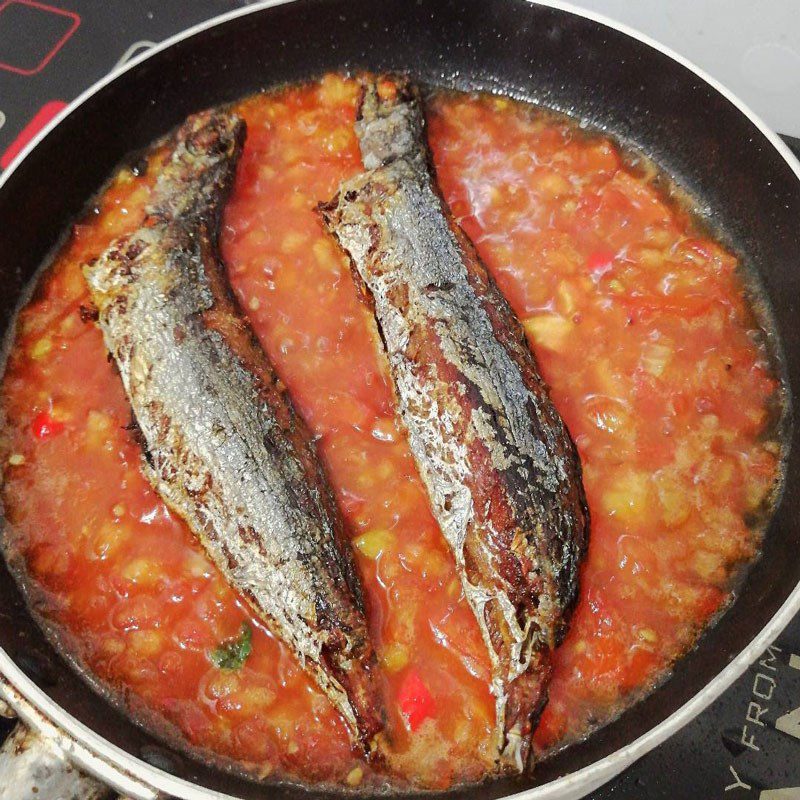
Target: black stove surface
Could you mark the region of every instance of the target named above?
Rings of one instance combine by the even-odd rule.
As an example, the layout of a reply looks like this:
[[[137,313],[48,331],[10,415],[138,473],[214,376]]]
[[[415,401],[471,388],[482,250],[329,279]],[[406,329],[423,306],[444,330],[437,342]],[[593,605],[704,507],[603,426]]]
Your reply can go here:
[[[593,800],[708,800],[712,798],[776,800],[800,800],[800,619],[799,615],[739,681],[694,721],[593,795]],[[40,128],[73,98],[116,66],[174,33],[216,15],[248,4],[246,0],[175,0],[112,2],[91,0],[0,0],[0,170],[4,169]],[[800,157],[800,139],[784,138]]]

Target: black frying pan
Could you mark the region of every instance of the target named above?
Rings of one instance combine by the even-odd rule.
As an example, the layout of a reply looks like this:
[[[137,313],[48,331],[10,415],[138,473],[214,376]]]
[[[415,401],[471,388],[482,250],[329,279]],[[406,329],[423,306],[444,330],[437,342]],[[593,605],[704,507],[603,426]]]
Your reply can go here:
[[[297,0],[276,7],[243,10],[155,52],[77,104],[8,175],[0,187],[0,273],[3,283],[0,314],[6,328],[31,276],[87,202],[126,155],[143,147],[200,108],[233,100],[265,87],[338,69],[403,70],[430,84],[508,92],[578,116],[648,154],[696,198],[719,236],[760,279],[777,335],[771,342],[791,386],[800,386],[800,170],[786,150],[747,111],[670,54],[612,26],[563,9],[512,0]],[[580,770],[570,781],[539,788],[531,797],[576,797],[610,777],[683,724],[728,686],[800,606],[800,462],[797,435],[786,427],[794,445],[787,469],[787,487],[766,538],[761,559],[752,567],[733,606],[692,652],[680,661],[668,683],[600,732],[537,767],[534,778],[501,780],[451,794],[476,798],[497,797],[544,784]],[[31,701],[50,715],[56,705],[131,756],[110,758],[152,786],[166,787],[169,779],[147,767],[139,758],[197,786],[193,790],[172,781],[170,791],[189,797],[212,797],[200,786],[246,797],[264,796],[264,788],[169,749],[97,697],[48,644],[32,620],[12,579],[0,564],[0,647],[0,669]],[[270,789],[270,797],[302,794],[296,788]],[[77,737],[93,748],[98,740],[83,732]],[[619,749],[636,742],[628,753]]]

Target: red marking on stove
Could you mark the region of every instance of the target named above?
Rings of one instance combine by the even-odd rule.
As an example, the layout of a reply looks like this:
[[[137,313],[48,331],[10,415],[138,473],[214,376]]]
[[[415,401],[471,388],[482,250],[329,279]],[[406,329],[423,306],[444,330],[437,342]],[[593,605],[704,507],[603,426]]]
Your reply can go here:
[[[34,75],[42,70],[47,65],[80,25],[80,15],[74,12],[44,4],[35,0],[0,0],[0,32],[2,32],[3,14],[6,13],[6,23],[10,25],[8,15],[16,11],[18,17],[14,19],[15,29],[11,32],[18,34],[20,38],[16,40],[17,48],[31,44],[40,46],[40,50],[32,55],[33,63],[22,64],[0,59],[0,68],[18,74],[26,76]],[[50,28],[45,35],[50,35],[51,41],[35,42],[36,36],[30,37],[30,30],[38,24],[41,32],[43,22],[51,23],[56,21],[42,20],[42,15],[49,15],[63,18],[63,24],[56,30],[50,23]],[[22,37],[20,28],[26,29],[28,36]],[[19,16],[21,9],[26,18]]]
[[[55,117],[67,104],[61,101],[55,100],[44,104],[0,157],[0,168],[6,169],[13,160],[47,123]]]

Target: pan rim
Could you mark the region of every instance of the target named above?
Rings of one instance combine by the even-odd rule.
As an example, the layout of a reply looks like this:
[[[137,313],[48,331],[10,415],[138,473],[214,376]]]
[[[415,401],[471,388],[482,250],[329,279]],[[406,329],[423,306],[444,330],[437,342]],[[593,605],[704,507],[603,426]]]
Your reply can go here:
[[[504,800],[554,800],[577,799],[602,785],[681,729],[727,689],[774,640],[800,610],[800,586],[799,582],[766,625],[727,666],[670,715],[629,744],[578,770],[543,784],[506,796]],[[105,739],[63,709],[22,672],[4,649],[0,646],[0,672],[17,692],[63,732],[119,773],[118,778],[98,768],[97,762],[74,753],[76,763],[106,781],[126,779],[125,789],[128,795],[146,800],[155,797],[154,790],[187,800],[237,800],[234,796],[201,786],[158,769]],[[729,102],[753,124],[779,154],[800,182],[800,162],[772,129],[737,96],[696,64],[650,36],[600,13],[583,9],[562,0],[524,0],[529,4],[567,13],[615,30],[661,53],[691,72]],[[43,128],[18,154],[0,178],[0,191],[23,162],[48,134],[87,101],[121,76],[157,54],[195,35],[235,19],[292,3],[297,0],[261,0],[256,3],[215,16],[178,33],[111,71],[84,91]],[[131,789],[130,777],[143,782],[142,792]]]

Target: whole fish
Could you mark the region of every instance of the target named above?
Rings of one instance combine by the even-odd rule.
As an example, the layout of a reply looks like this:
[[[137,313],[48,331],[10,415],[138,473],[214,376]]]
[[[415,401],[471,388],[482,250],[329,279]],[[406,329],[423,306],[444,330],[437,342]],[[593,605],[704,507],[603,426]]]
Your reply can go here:
[[[217,245],[220,215],[231,188],[245,136],[245,123],[233,114],[211,111],[190,117],[175,136],[172,154],[159,175],[143,227],[114,243],[97,259],[83,268],[107,347],[117,364],[144,446],[143,472],[169,507],[184,519],[216,565],[278,638],[288,645],[343,717],[354,742],[367,752],[383,724],[374,651],[368,635],[360,586],[345,532],[311,438],[234,299],[226,280]]]
[[[532,730],[545,703],[551,668],[551,652],[563,638],[577,593],[578,569],[587,545],[589,519],[579,460],[570,436],[551,400],[519,323],[469,241],[452,218],[435,185],[424,135],[424,119],[418,92],[404,79],[383,78],[366,84],[355,124],[366,171],[341,185],[338,195],[321,209],[324,222],[351,259],[357,279],[373,309],[388,358],[410,444],[435,515],[454,555],[465,595],[474,611],[492,662],[492,690],[495,697],[497,764],[502,771],[522,771],[528,760]]]

